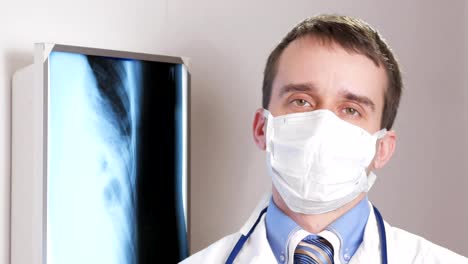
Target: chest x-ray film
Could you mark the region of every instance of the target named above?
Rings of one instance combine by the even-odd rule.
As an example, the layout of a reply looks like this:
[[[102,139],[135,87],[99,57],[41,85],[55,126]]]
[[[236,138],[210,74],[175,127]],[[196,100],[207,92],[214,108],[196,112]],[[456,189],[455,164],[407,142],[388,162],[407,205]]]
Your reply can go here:
[[[176,263],[188,256],[187,219],[187,128],[188,72],[182,61],[164,62],[149,56],[147,61],[140,53],[141,59],[127,58],[125,53],[114,53],[120,56],[100,55],[99,49],[87,53],[85,48],[79,52],[71,48],[53,49],[49,56],[47,110],[47,174],[46,259],[48,264],[109,264],[166,263]]]

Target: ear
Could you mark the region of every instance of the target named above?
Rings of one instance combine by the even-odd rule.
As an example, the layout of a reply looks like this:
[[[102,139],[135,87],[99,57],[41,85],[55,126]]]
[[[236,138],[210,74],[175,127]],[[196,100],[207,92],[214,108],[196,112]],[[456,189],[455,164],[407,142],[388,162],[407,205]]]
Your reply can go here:
[[[255,113],[253,124],[253,135],[255,144],[262,150],[266,150],[266,134],[265,127],[266,119],[263,114],[264,109],[260,108],[259,107]]]
[[[373,168],[378,169],[383,168],[393,155],[395,149],[396,143],[396,135],[395,131],[391,130],[392,131],[388,131],[384,137],[378,141],[376,154],[373,161]]]

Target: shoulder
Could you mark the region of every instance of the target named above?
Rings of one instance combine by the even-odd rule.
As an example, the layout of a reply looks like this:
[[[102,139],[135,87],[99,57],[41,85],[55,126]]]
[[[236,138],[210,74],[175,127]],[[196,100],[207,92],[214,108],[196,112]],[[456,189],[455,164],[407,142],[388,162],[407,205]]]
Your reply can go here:
[[[233,249],[242,234],[246,234],[258,223],[259,216],[263,216],[260,220],[260,228],[256,228],[247,242],[239,257],[246,256],[250,254],[253,254],[258,247],[265,244],[266,238],[264,227],[264,216],[262,213],[263,210],[268,204],[271,194],[267,193],[263,197],[247,221],[239,231],[224,237],[210,245],[204,249],[192,255],[180,263],[186,264],[195,263],[224,263]],[[246,245],[252,245],[250,247]]]
[[[388,251],[389,256],[393,256],[397,258],[403,257],[408,261],[412,261],[409,263],[441,263],[468,264],[468,259],[458,254],[431,242],[424,238],[396,227],[391,227],[390,225],[386,224],[387,235]]]
[[[201,263],[223,263],[227,258],[235,244],[241,235],[239,232],[228,235],[222,238],[205,248],[192,255],[181,262],[182,264]]]

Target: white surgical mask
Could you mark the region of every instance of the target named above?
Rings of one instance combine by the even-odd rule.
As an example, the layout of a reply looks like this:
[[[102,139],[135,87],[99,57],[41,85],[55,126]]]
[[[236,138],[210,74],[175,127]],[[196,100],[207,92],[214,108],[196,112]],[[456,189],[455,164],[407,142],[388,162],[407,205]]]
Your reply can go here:
[[[376,141],[386,134],[385,128],[373,134],[371,134],[359,127],[342,120],[331,111],[319,109],[314,111],[290,114],[274,117],[267,110],[263,110],[267,119],[266,138],[267,162],[267,171],[271,175],[273,184],[289,208],[293,211],[306,214],[319,214],[335,210],[355,199],[360,193],[368,191],[373,184],[376,176],[371,172],[368,176],[366,170],[373,159],[376,151]]]

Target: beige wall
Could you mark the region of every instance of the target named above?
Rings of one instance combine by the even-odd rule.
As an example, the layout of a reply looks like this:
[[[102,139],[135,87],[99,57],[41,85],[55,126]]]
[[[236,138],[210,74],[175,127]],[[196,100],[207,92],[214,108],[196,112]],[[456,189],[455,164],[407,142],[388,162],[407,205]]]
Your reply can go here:
[[[464,104],[465,108],[465,113],[467,113],[465,116],[465,123],[466,131],[468,131],[468,1],[464,1],[465,5],[465,9],[464,16],[465,20],[464,24],[467,25],[465,28],[464,34],[465,38],[463,46],[465,47],[464,52],[464,71],[463,69],[464,82],[463,89],[465,94],[464,98],[465,98]],[[468,152],[468,140],[466,140],[466,144],[465,148]],[[468,185],[468,177],[464,177],[466,181],[467,187]],[[467,167],[466,171],[468,171],[468,162],[465,163]]]
[[[403,19],[395,19],[392,24],[396,27],[388,36],[389,40],[396,39],[394,46],[402,61],[406,88],[400,110],[400,115],[395,128],[400,136],[396,154],[393,160],[382,173],[378,183],[371,195],[374,202],[385,210],[386,219],[395,225],[400,226],[463,254],[468,255],[467,239],[468,229],[464,223],[468,223],[468,211],[466,191],[467,152],[464,146],[467,141],[466,110],[463,91],[464,74],[463,47],[463,33],[466,29],[462,12],[463,1],[453,1],[459,5],[447,6],[442,2],[431,1],[431,8],[423,9],[417,5],[406,8],[398,16],[405,15]]]
[[[192,250],[197,251],[222,236],[238,229],[255,205],[257,200],[269,187],[270,181],[264,173],[264,155],[254,147],[250,131],[253,113],[261,101],[260,87],[264,63],[269,51],[295,23],[307,16],[325,12],[334,12],[362,17],[381,30],[399,57],[403,68],[406,87],[396,126],[399,137],[397,152],[389,167],[378,173],[379,178],[370,196],[389,222],[426,237],[435,242],[468,256],[468,209],[466,204],[468,184],[467,169],[468,98],[466,68],[468,35],[468,9],[466,1],[404,1],[313,1],[307,0],[290,2],[282,1],[223,1],[211,0],[189,1],[117,1],[105,0],[61,1],[57,0],[39,1],[3,1],[0,5],[0,156],[0,263],[8,263],[9,246],[10,122],[11,73],[32,61],[32,43],[44,41],[134,51],[188,56],[192,58]]]

